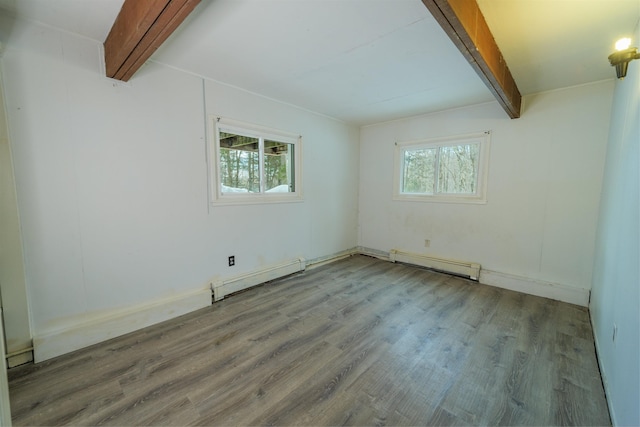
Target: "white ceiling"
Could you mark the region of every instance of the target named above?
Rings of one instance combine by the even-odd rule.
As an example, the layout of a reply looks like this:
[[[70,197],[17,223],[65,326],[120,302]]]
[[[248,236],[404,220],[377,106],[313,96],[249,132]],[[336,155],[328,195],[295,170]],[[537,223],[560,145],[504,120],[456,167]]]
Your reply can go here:
[[[201,4],[153,56],[153,60],[281,101],[357,124],[365,124],[490,101],[494,98],[420,0],[202,0]],[[616,75],[606,60],[615,40],[623,35],[631,35],[640,18],[640,0],[477,0],[523,95],[611,78]],[[0,7],[24,17],[98,40],[103,42],[124,0],[0,0]]]

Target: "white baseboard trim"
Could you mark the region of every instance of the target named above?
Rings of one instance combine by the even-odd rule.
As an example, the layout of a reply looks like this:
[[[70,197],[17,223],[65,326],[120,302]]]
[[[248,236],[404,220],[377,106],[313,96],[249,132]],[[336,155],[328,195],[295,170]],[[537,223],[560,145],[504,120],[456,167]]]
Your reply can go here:
[[[528,294],[565,302],[585,307],[588,307],[590,292],[588,289],[577,288],[559,284],[494,271],[490,270],[482,269],[480,273],[479,283],[485,284]]]
[[[210,288],[204,288],[122,309],[103,311],[96,313],[87,313],[65,319],[64,325],[59,325],[54,329],[43,332],[34,337],[34,358],[36,363],[76,350],[159,323],[208,306],[212,304]]]
[[[266,267],[259,270],[242,275],[212,282],[211,286],[214,296],[214,300],[218,301],[222,299],[227,295],[288,275],[305,270],[306,263],[304,258],[298,258],[279,264]]]

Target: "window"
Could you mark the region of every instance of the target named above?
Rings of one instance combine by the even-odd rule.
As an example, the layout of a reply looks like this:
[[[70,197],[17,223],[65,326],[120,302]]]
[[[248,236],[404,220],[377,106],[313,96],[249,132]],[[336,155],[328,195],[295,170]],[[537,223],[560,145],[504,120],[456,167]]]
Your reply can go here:
[[[395,158],[395,169],[394,198],[398,200],[431,201],[473,203],[486,203],[486,179],[488,163],[489,140],[490,132],[466,135],[455,137],[396,143]]]
[[[302,193],[300,168],[301,162],[301,136],[221,118],[213,117],[214,148],[211,152],[214,161],[212,185],[214,202],[247,203],[278,202],[300,200]]]

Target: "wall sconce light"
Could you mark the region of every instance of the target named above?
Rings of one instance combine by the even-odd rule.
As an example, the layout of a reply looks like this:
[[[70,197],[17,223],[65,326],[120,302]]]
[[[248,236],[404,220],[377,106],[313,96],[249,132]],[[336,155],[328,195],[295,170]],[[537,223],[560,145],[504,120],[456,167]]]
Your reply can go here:
[[[629,47],[631,43],[631,39],[627,38],[624,38],[617,41],[615,45],[617,51],[608,56],[610,64],[616,68],[616,74],[618,79],[622,79],[626,76],[629,62],[635,59],[640,59],[640,54],[636,48]]]

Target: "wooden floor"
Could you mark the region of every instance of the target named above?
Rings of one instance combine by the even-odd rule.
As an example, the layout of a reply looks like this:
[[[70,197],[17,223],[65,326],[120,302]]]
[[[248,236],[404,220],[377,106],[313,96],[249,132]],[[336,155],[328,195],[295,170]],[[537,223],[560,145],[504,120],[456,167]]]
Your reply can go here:
[[[198,312],[52,360],[9,370],[12,416],[15,425],[490,425],[611,425],[598,368],[588,313],[585,308],[482,285],[455,277],[359,255],[237,294]]]

